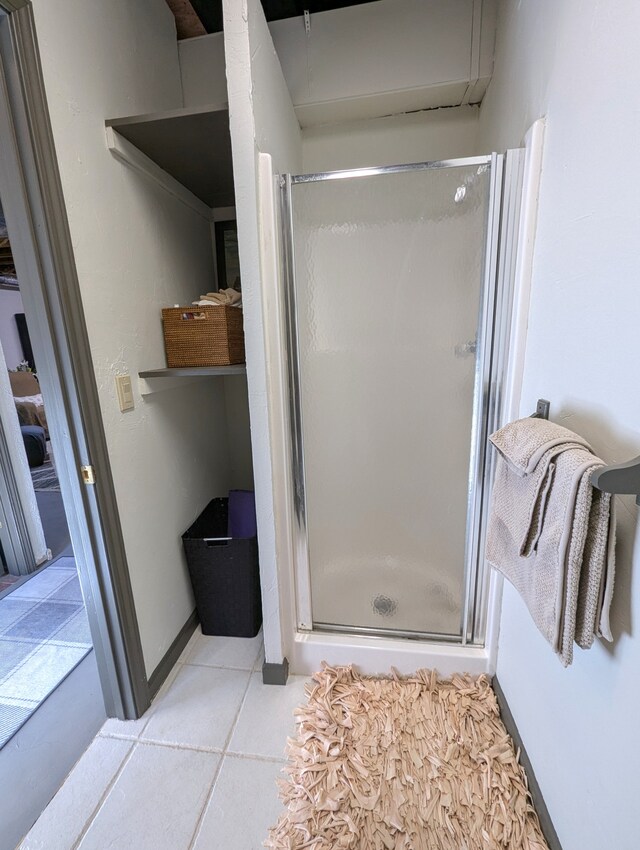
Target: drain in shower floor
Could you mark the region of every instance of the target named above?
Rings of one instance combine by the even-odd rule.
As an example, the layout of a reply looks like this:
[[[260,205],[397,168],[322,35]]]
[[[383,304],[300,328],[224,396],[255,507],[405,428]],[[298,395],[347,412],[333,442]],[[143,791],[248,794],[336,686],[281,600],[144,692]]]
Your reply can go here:
[[[378,595],[372,600],[372,605],[375,612],[383,616],[391,616],[397,611],[397,601],[385,595]]]

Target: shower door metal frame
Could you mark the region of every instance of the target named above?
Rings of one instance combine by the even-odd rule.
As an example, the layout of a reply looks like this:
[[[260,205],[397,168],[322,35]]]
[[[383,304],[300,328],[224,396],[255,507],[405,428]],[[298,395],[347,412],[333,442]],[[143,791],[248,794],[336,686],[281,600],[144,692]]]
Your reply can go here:
[[[504,339],[495,340],[497,286],[505,155],[495,153],[491,155],[380,167],[373,167],[297,175],[284,174],[280,177],[285,325],[287,356],[292,489],[293,493],[293,538],[296,614],[297,630],[304,632],[317,631],[357,634],[368,637],[407,638],[437,643],[483,645],[486,616],[479,603],[485,596],[486,578],[482,553],[483,528],[482,518],[488,495],[487,474],[487,430],[493,422],[495,379],[492,375],[495,351],[504,349]],[[479,302],[479,314],[468,488],[464,583],[460,631],[457,635],[329,624],[314,623],[312,614],[311,581],[305,491],[305,473],[295,279],[292,186],[297,184],[383,175],[402,172],[473,166],[490,165],[490,190],[485,233],[486,247]],[[504,322],[497,329],[502,333]]]

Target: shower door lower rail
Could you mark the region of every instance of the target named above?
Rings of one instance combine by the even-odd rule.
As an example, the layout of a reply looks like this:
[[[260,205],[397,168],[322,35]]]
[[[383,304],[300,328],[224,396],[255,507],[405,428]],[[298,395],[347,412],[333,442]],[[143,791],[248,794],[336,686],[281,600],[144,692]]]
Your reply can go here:
[[[375,638],[392,639],[396,638],[435,643],[460,644],[460,637],[448,634],[392,629],[379,629],[363,626],[348,626],[317,622],[313,622],[313,631],[342,634],[359,635]]]

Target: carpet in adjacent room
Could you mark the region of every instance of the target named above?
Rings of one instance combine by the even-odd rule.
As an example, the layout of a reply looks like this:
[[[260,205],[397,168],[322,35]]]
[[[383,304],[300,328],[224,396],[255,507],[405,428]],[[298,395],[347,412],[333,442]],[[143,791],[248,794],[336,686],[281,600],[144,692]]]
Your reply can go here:
[[[60,486],[56,471],[51,461],[47,461],[40,466],[31,469],[31,474],[34,490],[38,491],[53,492],[60,492]]]

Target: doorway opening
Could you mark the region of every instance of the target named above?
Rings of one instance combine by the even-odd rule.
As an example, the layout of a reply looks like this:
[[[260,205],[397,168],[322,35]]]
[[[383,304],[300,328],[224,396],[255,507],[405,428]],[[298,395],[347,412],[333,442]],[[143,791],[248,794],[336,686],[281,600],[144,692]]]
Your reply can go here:
[[[2,435],[0,505],[2,520],[0,524],[0,749],[10,740],[49,695],[71,672],[92,649],[90,629],[80,585],[64,502],[56,469],[54,448],[47,414],[51,406],[40,382],[4,213],[0,217],[0,428]]]

